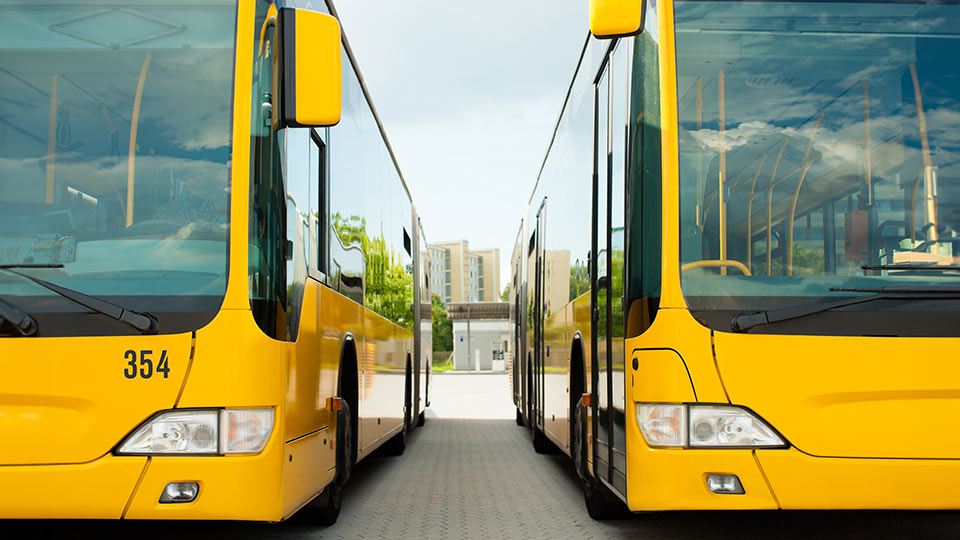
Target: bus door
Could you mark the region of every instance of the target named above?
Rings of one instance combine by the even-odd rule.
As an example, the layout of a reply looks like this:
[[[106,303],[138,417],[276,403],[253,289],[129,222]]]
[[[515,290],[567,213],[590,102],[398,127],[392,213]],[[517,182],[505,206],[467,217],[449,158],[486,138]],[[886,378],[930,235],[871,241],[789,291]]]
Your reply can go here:
[[[593,310],[591,379],[596,397],[592,402],[594,445],[594,474],[605,481],[621,494],[626,494],[625,475],[626,468],[625,449],[624,335],[623,292],[625,189],[627,47],[622,45],[611,50],[596,81],[595,88],[596,129],[593,216],[593,269],[592,298]]]
[[[544,406],[545,342],[543,333],[545,314],[544,276],[545,270],[545,261],[543,255],[545,247],[544,238],[547,200],[544,199],[537,213],[536,226],[537,230],[535,255],[536,259],[536,279],[535,283],[536,291],[535,295],[536,301],[535,339],[536,341],[534,361],[534,382],[533,395],[535,406],[535,417],[537,421],[535,425],[543,429],[545,421],[543,416]]]
[[[538,335],[539,322],[538,307],[539,303],[538,288],[538,267],[537,244],[538,231],[536,223],[532,223],[530,236],[527,246],[527,259],[526,270],[527,274],[524,307],[525,311],[524,316],[525,325],[524,334],[524,341],[526,345],[526,354],[523,363],[524,412],[532,428],[538,424],[536,417],[536,404],[534,387],[535,371],[534,367],[539,346]]]

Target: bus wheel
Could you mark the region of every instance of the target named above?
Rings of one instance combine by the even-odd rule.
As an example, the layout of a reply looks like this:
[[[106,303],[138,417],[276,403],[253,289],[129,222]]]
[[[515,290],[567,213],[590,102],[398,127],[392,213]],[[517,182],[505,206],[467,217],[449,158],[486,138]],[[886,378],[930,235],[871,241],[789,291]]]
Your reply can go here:
[[[410,404],[411,388],[411,373],[409,359],[408,360],[405,379],[405,389],[404,412],[401,431],[388,441],[386,445],[387,452],[396,456],[402,455],[405,451],[407,434],[408,428],[411,424],[412,409]]]
[[[626,518],[629,514],[629,509],[617,498],[608,492],[607,489],[592,478],[588,478],[584,483],[584,498],[587,511],[590,517],[595,520],[605,520]]]
[[[315,500],[310,505],[307,509],[312,511],[311,516],[316,523],[323,526],[329,526],[334,524],[337,520],[341,509],[342,501],[342,489],[334,482],[327,486]]]
[[[403,454],[405,450],[407,433],[408,427],[406,422],[404,422],[401,431],[392,437],[385,445],[385,450],[391,455],[398,456]]]
[[[577,474],[581,481],[586,482],[590,479],[588,475],[587,456],[586,419],[586,410],[581,401],[578,400],[575,410],[575,414],[573,436],[571,442],[571,455]]]
[[[533,426],[533,444],[535,452],[539,454],[544,454],[549,453],[553,450],[553,445],[546,436],[542,430],[535,426]]]
[[[518,407],[516,410],[516,425],[522,427],[524,426],[524,423],[523,416],[521,411]]]

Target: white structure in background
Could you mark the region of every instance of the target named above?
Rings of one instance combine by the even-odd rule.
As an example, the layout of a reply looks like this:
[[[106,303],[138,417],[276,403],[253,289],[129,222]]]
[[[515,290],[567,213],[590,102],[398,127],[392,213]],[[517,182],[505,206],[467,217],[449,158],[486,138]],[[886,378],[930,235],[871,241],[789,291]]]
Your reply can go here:
[[[509,350],[510,323],[509,318],[510,303],[501,302],[475,302],[471,303],[452,303],[448,305],[448,316],[453,322],[453,357],[455,370],[480,371],[505,371]]]

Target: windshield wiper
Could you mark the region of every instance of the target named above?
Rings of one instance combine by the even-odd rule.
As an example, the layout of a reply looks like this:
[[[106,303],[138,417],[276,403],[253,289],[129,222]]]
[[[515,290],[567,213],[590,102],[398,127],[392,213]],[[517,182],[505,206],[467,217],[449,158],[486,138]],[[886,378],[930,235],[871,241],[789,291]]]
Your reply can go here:
[[[735,332],[742,333],[758,326],[804,317],[838,308],[881,299],[911,300],[922,299],[960,299],[960,286],[889,286],[885,287],[833,288],[828,289],[833,292],[861,292],[876,293],[866,296],[846,298],[832,302],[812,304],[762,311],[755,313],[742,313],[735,316],[731,319],[731,329]]]
[[[38,328],[36,321],[28,314],[14,305],[0,298],[0,318],[9,322],[18,330],[22,336],[31,336],[35,334]]]
[[[107,316],[131,326],[145,334],[156,334],[159,328],[159,324],[156,318],[151,314],[129,310],[107,301],[22,273],[14,270],[18,268],[62,268],[63,264],[22,264],[18,265],[0,265],[0,270],[4,270],[30,280],[37,284],[93,311]]]
[[[960,271],[960,265],[939,265],[919,264],[915,265],[907,264],[894,264],[892,265],[867,265],[861,266],[861,269],[866,270],[910,270],[933,271]]]

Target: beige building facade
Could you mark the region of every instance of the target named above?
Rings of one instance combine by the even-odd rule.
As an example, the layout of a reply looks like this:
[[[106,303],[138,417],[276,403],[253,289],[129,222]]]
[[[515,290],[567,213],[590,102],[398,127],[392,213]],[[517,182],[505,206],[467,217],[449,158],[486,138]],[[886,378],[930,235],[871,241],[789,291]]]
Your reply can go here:
[[[461,240],[454,242],[442,242],[430,246],[432,260],[438,263],[431,276],[433,292],[439,295],[445,304],[486,301],[490,302],[499,301],[499,286],[500,282],[499,263],[499,249],[471,251],[467,240]]]

